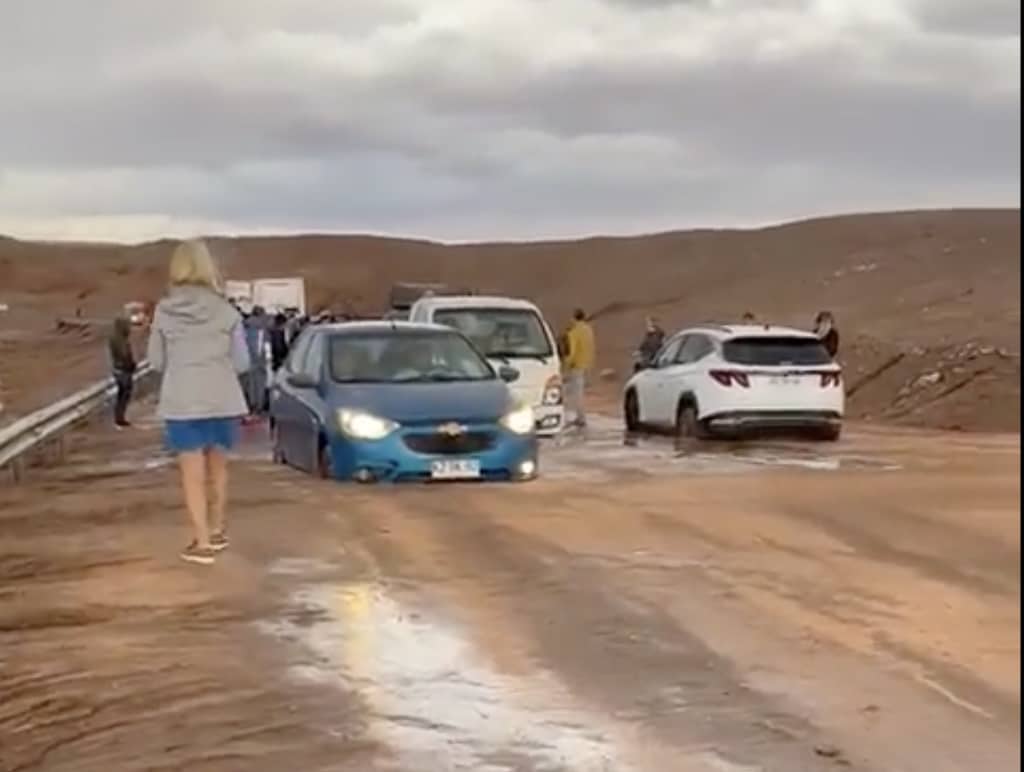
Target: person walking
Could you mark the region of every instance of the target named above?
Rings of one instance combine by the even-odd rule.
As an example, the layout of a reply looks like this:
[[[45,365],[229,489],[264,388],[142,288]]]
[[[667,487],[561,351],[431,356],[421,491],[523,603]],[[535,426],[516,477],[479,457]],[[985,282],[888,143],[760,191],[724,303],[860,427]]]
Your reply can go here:
[[[126,411],[132,397],[134,377],[137,367],[131,340],[131,322],[123,312],[115,318],[108,343],[111,368],[116,387],[116,394],[114,404],[114,426],[121,429],[132,426],[126,417]]]
[[[587,424],[585,405],[585,394],[587,378],[595,363],[596,346],[594,333],[583,309],[577,309],[573,316],[573,322],[566,334],[567,352],[565,362],[566,375],[565,380],[565,394],[567,406],[574,416],[568,425],[584,429]]]
[[[157,414],[165,421],[165,444],[177,456],[184,501],[192,528],[192,542],[180,553],[183,561],[211,565],[217,553],[228,547],[225,515],[228,481],[228,455],[237,441],[240,420],[248,408],[237,376],[250,368],[250,359],[239,314],[222,295],[222,282],[215,263],[203,241],[187,241],[176,248],[169,263],[170,290],[156,307],[146,354],[152,368],[162,374]],[[213,493],[208,501],[207,486]]]
[[[828,311],[820,311],[817,315],[815,321],[815,333],[826,349],[830,357],[834,360],[838,354],[839,344],[839,334],[835,324],[835,320],[833,314]]]

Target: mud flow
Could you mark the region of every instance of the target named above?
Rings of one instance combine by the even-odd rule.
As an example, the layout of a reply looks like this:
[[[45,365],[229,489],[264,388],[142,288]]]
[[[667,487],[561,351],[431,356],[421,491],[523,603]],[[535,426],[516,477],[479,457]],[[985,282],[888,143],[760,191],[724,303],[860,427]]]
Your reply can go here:
[[[836,444],[766,441],[677,447],[669,437],[624,437],[618,422],[607,420],[543,446],[541,480],[516,485],[359,486],[320,481],[269,461],[265,427],[250,427],[232,467],[231,546],[211,568],[185,565],[176,556],[188,539],[172,459],[162,452],[157,422],[143,418],[131,432],[96,428],[74,436],[67,464],[33,471],[27,484],[0,488],[0,764],[1,772],[147,770],[406,772],[753,772],[1014,770],[1020,764],[1020,614],[1019,439],[857,428]]]

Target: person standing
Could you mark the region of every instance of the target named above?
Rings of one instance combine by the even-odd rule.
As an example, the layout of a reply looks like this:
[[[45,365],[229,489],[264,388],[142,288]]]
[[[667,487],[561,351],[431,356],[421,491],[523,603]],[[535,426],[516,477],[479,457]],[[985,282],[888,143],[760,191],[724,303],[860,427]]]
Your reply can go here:
[[[246,389],[246,398],[249,410],[248,420],[256,420],[266,411],[268,382],[266,361],[268,344],[269,318],[262,307],[256,305],[244,321],[243,325],[251,366],[245,377]]]
[[[646,320],[645,334],[638,349],[639,363],[646,367],[650,366],[663,346],[665,334],[657,318],[649,316]]]
[[[289,349],[286,326],[287,318],[284,313],[278,312],[273,318],[273,322],[268,332],[272,374],[276,373],[283,364],[287,357]]]
[[[577,309],[573,316],[573,322],[566,335],[567,352],[565,362],[566,375],[565,382],[566,405],[574,416],[568,425],[583,428],[587,425],[585,406],[585,394],[587,378],[595,363],[596,346],[594,333],[583,309]]]
[[[835,324],[835,320],[833,314],[828,311],[822,311],[817,314],[815,321],[815,333],[826,349],[830,357],[834,360],[838,354],[839,344],[839,334]]]
[[[228,547],[225,516],[228,480],[228,455],[236,443],[240,419],[248,412],[238,375],[250,369],[250,359],[239,314],[222,295],[222,280],[212,257],[202,241],[187,241],[176,248],[169,263],[170,290],[156,307],[146,353],[152,368],[162,374],[157,414],[165,421],[165,444],[177,456],[184,501],[192,527],[192,541],[179,556],[189,563],[212,564],[218,552]],[[208,501],[208,484],[213,494]]]
[[[116,387],[116,394],[114,404],[114,426],[121,429],[132,426],[126,417],[126,412],[132,396],[134,377],[137,367],[131,340],[131,322],[123,312],[114,321],[108,344],[112,373]]]

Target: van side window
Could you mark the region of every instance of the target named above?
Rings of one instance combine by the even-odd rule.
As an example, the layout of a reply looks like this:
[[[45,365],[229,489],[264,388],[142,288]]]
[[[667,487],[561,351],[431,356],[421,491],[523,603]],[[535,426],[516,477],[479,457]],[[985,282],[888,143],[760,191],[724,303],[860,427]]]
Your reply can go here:
[[[314,333],[307,330],[300,334],[299,338],[294,342],[285,366],[289,373],[297,373],[301,371],[303,361]]]
[[[324,356],[324,335],[320,334],[313,334],[310,338],[309,342],[306,348],[307,352],[302,365],[302,372],[311,376],[319,380],[322,376]]]

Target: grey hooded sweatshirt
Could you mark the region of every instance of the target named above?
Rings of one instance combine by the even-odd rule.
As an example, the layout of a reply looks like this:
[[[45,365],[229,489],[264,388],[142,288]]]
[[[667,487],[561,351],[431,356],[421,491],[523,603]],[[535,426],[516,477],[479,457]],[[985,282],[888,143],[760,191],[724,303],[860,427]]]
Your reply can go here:
[[[196,286],[177,286],[156,306],[146,357],[154,369],[162,373],[158,415],[165,420],[177,420],[237,417],[246,415],[248,411],[238,376],[250,369],[250,359],[245,342],[240,315],[225,299],[208,288]]]

